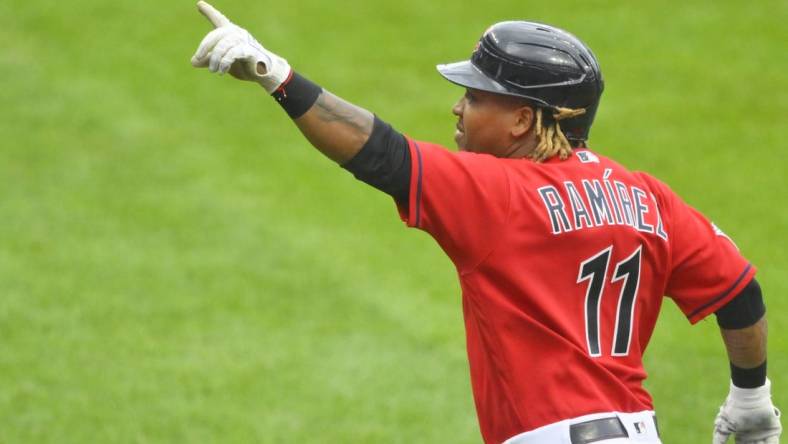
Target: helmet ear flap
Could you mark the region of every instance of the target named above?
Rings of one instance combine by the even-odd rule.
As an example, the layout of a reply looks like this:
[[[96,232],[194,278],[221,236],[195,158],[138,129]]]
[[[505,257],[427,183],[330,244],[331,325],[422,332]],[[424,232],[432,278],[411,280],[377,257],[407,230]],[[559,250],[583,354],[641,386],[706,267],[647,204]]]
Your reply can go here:
[[[598,102],[597,102],[583,109],[586,111],[580,115],[562,120],[561,122],[561,126],[568,140],[573,143],[587,141],[591,126],[593,122],[598,106]]]

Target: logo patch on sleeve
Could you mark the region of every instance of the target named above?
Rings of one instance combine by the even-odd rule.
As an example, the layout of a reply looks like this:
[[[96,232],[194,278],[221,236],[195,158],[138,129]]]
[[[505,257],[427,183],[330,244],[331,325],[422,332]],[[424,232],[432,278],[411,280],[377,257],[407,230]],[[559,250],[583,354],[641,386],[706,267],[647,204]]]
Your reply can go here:
[[[739,250],[739,249],[735,242],[726,234],[715,224],[711,221],[711,225],[714,231],[715,235],[726,238],[726,239],[732,243],[737,250]]]

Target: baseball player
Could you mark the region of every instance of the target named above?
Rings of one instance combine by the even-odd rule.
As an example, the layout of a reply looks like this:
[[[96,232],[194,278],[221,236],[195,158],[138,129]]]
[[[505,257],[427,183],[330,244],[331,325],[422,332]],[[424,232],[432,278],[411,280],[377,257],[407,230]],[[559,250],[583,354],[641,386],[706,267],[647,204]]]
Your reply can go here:
[[[766,312],[754,269],[728,237],[662,183],[648,174],[632,171],[589,149],[586,143],[603,88],[601,71],[591,50],[573,35],[549,25],[522,21],[496,23],[484,33],[468,61],[437,66],[444,78],[466,89],[452,110],[457,119],[455,138],[460,153],[406,137],[368,111],[339,98],[295,72],[283,58],[264,48],[248,33],[202,0],[197,7],[215,27],[201,42],[191,64],[260,84],[283,108],[315,148],[365,182],[392,196],[406,225],[428,232],[452,260],[460,279],[472,386],[481,432],[485,443],[660,443],[652,399],[641,384],[646,377],[641,359],[655,326],[664,294],[672,298],[693,324],[714,312],[730,359],[731,389],[716,419],[712,442],[722,444],[733,434],[737,443],[778,443],[781,430],[778,410],[773,406],[766,371]]]

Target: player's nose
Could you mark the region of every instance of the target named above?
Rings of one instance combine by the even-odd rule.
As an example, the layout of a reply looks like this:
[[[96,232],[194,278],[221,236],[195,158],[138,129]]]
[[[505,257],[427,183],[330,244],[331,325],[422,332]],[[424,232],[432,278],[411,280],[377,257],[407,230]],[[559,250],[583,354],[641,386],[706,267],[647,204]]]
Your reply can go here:
[[[465,97],[463,96],[453,105],[452,109],[452,113],[457,116],[462,116],[463,111],[464,109],[465,101]]]

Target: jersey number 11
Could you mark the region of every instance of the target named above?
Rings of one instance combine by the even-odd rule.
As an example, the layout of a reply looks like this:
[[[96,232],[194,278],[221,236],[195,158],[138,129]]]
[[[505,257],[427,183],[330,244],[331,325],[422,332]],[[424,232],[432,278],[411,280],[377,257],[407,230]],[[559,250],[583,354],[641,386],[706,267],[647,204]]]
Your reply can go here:
[[[624,281],[620,292],[616,314],[616,321],[612,352],[612,356],[627,356],[629,352],[635,305],[639,284],[642,246],[640,246],[626,258],[616,264],[611,282]],[[601,356],[600,339],[600,303],[602,296],[613,246],[610,246],[584,261],[580,265],[577,282],[590,281],[587,287],[585,302],[585,315],[586,337],[589,354],[593,357]]]

